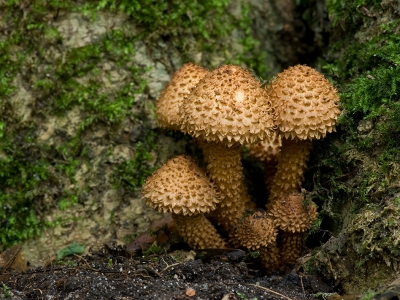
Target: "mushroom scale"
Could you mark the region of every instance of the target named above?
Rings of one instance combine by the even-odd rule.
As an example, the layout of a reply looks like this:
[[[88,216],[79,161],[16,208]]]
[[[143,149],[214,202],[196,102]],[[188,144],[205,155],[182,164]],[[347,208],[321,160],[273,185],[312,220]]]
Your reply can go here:
[[[273,176],[267,184],[268,189],[270,193],[270,200],[271,202],[284,196],[294,192],[299,192],[304,178],[304,172],[307,166],[307,163],[312,146],[311,141],[292,140],[284,139],[283,138],[281,151],[277,156],[277,161],[275,174]]]
[[[279,248],[278,247],[277,242],[275,242],[266,247],[262,247],[258,250],[259,252],[259,259],[260,259],[263,266],[267,273],[267,274],[271,274],[276,271],[280,269],[282,265],[281,258],[281,252]]]
[[[161,93],[158,99],[156,110],[158,122],[161,127],[173,130],[179,130],[180,126],[179,119],[179,107],[190,93],[192,89],[209,71],[197,65],[191,63],[187,63],[180,69],[174,73],[171,80]]]
[[[173,158],[168,161],[148,178],[142,188],[142,195],[146,200],[146,204],[158,211],[171,214],[176,223],[178,232],[187,243],[194,249],[215,248],[226,248],[226,244],[217,232],[213,225],[208,221],[204,215],[214,209],[219,201],[217,193],[212,184],[206,175],[190,157],[181,155]]]
[[[279,153],[281,149],[282,144],[282,140],[281,136],[277,133],[273,132],[271,136],[256,144],[252,144],[249,148],[249,155],[260,161],[264,162],[268,162],[276,160],[276,158]]]

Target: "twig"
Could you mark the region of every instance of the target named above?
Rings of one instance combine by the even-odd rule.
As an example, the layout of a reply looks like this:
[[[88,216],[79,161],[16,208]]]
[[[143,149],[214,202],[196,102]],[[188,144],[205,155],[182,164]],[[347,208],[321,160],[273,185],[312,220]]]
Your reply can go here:
[[[180,263],[176,263],[169,265],[161,271],[159,273],[161,274],[162,273],[171,267],[182,264]]]
[[[306,300],[306,296],[304,287],[302,277],[303,279],[303,276],[299,276],[301,281],[301,285],[302,287],[304,299]]]
[[[171,267],[181,264],[181,262],[176,263],[169,265],[165,261],[163,258],[161,258],[167,266],[168,267],[166,267],[161,271],[158,273],[160,274],[162,273]]]
[[[97,269],[94,268],[90,266],[86,259],[85,259],[81,256],[77,254],[74,253],[74,257],[75,256],[79,258],[84,261],[86,265],[87,265],[89,269],[97,272],[102,272],[101,270]]]
[[[285,298],[289,300],[294,300],[284,295],[274,291],[265,287],[253,284],[244,284],[247,285],[252,286],[265,290],[269,292],[277,295],[281,297]]]

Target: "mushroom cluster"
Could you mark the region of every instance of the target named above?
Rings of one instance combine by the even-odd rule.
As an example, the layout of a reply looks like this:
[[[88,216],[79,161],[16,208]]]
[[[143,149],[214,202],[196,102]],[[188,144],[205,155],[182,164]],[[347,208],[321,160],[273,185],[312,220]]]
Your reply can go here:
[[[290,68],[277,75],[270,85],[264,87],[247,71],[237,66],[225,65],[211,71],[193,64],[186,64],[172,76],[171,81],[160,95],[157,105],[157,115],[160,126],[172,130],[179,130],[192,136],[199,143],[204,155],[207,170],[202,170],[193,159],[182,155],[171,159],[145,181],[142,193],[148,205],[162,212],[172,213],[181,237],[194,249],[240,247],[259,252],[261,260],[267,271],[273,271],[287,264],[293,264],[302,253],[305,235],[317,218],[317,206],[310,200],[305,201],[301,191],[303,176],[313,139],[318,139],[335,130],[336,121],[340,113],[338,92],[321,73],[307,66],[299,65]],[[269,195],[265,211],[257,210],[246,189],[241,161],[241,151],[243,146],[249,147],[251,155],[265,162],[266,183]],[[220,225],[217,232],[216,224]]]

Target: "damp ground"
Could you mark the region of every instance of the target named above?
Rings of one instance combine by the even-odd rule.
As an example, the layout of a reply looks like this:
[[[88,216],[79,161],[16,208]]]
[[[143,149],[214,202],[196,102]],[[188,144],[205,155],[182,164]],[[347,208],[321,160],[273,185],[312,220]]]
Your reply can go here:
[[[0,295],[2,299],[141,299],[216,299],[220,300],[247,299],[297,299],[301,300],[314,299],[318,295],[329,295],[331,291],[328,285],[315,276],[304,276],[292,270],[288,270],[283,273],[266,274],[265,270],[259,269],[257,262],[250,260],[243,260],[243,255],[237,255],[234,250],[226,250],[218,252],[207,250],[198,252],[190,251],[176,251],[164,254],[144,256],[140,255],[132,256],[122,247],[106,246],[84,255],[74,255],[56,263],[52,262],[42,267],[28,269],[22,272],[15,272],[11,269],[3,269],[0,274]]]

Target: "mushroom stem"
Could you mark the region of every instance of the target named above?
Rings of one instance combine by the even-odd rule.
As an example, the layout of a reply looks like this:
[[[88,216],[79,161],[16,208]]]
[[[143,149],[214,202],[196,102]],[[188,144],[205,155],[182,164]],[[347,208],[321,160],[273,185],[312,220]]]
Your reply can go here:
[[[275,271],[280,269],[282,265],[281,261],[281,257],[280,250],[276,241],[275,242],[271,244],[266,247],[262,247],[258,250],[260,255],[259,258],[261,261],[261,263],[267,273],[267,274],[271,274]]]
[[[200,145],[203,151],[204,157],[207,164],[207,168],[209,176],[216,186],[219,192],[221,202],[218,204],[217,208],[213,213],[219,223],[229,232],[233,232],[233,228],[237,224],[239,219],[243,216],[247,208],[252,208],[252,203],[243,182],[243,167],[241,161],[241,146],[237,146],[227,147],[217,142],[209,142],[201,141]]]
[[[226,244],[214,227],[206,217],[202,214],[191,216],[186,216],[175,214],[171,214],[175,222],[178,233],[189,246],[194,249],[217,249],[226,248]]]
[[[305,242],[304,240],[305,236],[304,232],[297,233],[281,232],[281,254],[282,262],[288,264],[295,264],[297,260],[301,255],[302,254]]]
[[[304,177],[303,173],[306,167],[306,163],[309,157],[312,144],[310,140],[300,140],[296,138],[292,140],[287,139],[283,139],[281,151],[277,158],[278,162],[277,166],[277,170],[270,185],[270,203],[272,203],[276,200],[281,198],[287,194],[300,192],[301,185]]]

